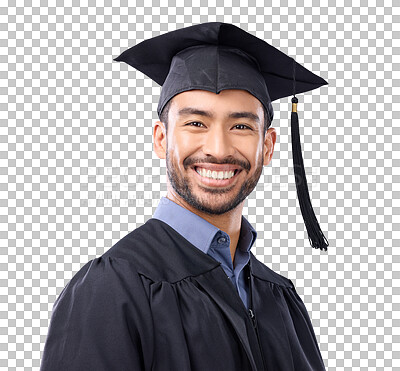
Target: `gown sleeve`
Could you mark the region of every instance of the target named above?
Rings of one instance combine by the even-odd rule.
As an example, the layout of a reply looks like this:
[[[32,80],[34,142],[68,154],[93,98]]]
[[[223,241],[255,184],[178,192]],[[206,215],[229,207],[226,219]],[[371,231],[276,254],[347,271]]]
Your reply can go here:
[[[293,287],[286,290],[286,299],[290,314],[294,327],[295,334],[293,333],[293,339],[298,339],[297,346],[298,350],[296,353],[299,359],[295,359],[295,364],[299,364],[299,362],[303,362],[309,364],[312,370],[324,371],[325,367],[313,326],[307,310],[303,301],[298,294],[292,281],[289,280]]]
[[[44,348],[40,371],[72,371],[146,370],[151,368],[153,346],[151,342],[152,328],[152,320],[148,300],[140,276],[129,262],[121,258],[99,257],[88,262],[82,267],[64,288],[54,303],[47,337]]]

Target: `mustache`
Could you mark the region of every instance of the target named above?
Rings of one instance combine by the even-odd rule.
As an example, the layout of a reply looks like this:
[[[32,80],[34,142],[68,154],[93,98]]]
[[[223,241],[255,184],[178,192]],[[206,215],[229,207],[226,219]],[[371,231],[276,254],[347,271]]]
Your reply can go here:
[[[227,158],[221,161],[220,161],[214,157],[210,156],[208,157],[203,159],[197,158],[186,158],[183,162],[185,169],[196,163],[208,163],[224,165],[236,165],[248,171],[250,170],[251,165],[247,162],[232,158]]]

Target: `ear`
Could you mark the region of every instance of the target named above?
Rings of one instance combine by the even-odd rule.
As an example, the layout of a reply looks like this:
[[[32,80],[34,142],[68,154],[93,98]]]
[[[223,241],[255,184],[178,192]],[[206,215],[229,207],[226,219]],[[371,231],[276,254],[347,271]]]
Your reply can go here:
[[[159,159],[165,159],[166,157],[167,144],[166,143],[167,138],[166,134],[166,130],[163,122],[159,121],[158,120],[155,124],[153,131],[153,140],[154,150]]]
[[[274,153],[274,148],[276,141],[277,134],[275,128],[269,128],[266,132],[264,140],[264,166],[268,165],[272,159],[273,151]]]

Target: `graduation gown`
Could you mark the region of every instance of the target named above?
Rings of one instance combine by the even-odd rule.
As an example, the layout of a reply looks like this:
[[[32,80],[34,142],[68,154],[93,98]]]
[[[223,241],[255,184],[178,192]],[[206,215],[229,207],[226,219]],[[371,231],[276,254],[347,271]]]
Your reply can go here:
[[[256,259],[252,252],[247,272],[250,285],[250,310],[246,309],[234,286],[218,262],[194,246],[167,224],[153,217],[144,224],[124,237],[103,255],[88,262],[77,272],[61,292],[54,304],[40,370],[45,371],[126,371],[130,370],[163,371],[206,371],[210,370],[245,371],[310,371],[325,370],[322,358],[308,313],[291,280],[276,273]]]

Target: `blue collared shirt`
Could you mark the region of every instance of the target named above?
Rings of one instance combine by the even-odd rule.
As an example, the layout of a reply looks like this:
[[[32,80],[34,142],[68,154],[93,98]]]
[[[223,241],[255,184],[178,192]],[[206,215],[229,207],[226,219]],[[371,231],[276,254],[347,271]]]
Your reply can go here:
[[[250,250],[258,234],[244,216],[242,216],[241,229],[238,243],[233,262],[232,261],[230,249],[230,239],[228,234],[222,231],[204,219],[183,207],[165,197],[162,197],[156,210],[153,217],[166,223],[175,230],[193,245],[219,262],[236,289],[246,308],[249,308],[248,297],[248,282],[245,276],[243,269],[249,261],[250,257]]]

